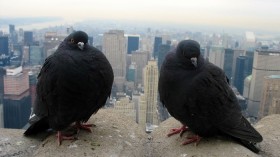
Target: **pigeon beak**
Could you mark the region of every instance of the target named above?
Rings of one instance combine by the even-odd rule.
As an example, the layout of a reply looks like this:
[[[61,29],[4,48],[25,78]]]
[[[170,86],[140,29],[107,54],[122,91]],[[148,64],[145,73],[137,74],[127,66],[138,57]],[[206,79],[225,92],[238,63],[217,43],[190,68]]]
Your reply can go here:
[[[197,65],[197,57],[192,57],[191,60],[192,63],[195,67],[196,69]]]
[[[82,42],[78,42],[78,46],[82,51],[84,48],[84,43]]]

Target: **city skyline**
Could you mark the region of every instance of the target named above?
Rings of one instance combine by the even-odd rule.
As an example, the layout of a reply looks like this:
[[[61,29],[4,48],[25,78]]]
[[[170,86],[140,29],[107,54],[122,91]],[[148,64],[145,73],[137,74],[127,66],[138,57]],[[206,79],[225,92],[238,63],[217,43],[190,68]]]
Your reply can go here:
[[[144,0],[140,1],[131,1],[125,0],[115,1],[111,0],[95,1],[84,0],[81,4],[71,0],[65,1],[64,0],[58,1],[43,1],[39,3],[33,0],[29,0],[19,1],[12,0],[8,1],[2,1],[0,9],[0,17],[5,19],[14,18],[24,18],[28,17],[33,18],[37,18],[54,17],[57,23],[65,24],[66,23],[72,23],[90,20],[115,20],[144,22],[159,23],[163,23],[171,25],[191,25],[215,27],[228,28],[226,27],[237,28],[241,28],[249,30],[259,30],[275,32],[280,32],[279,28],[280,22],[278,18],[280,15],[280,1],[274,0],[263,1],[261,0],[238,0],[233,2],[228,0],[215,0],[209,1],[205,0],[189,1],[181,0],[173,1],[169,0],[161,1],[157,0],[151,1]]]
[[[252,69],[260,69],[252,66],[258,62],[253,57],[259,50],[263,50],[270,58],[260,62],[270,63],[272,58],[278,61],[278,55],[271,55],[270,51],[280,51],[280,44],[279,39],[274,39],[270,38],[264,39],[256,37],[254,32],[243,32],[242,36],[223,33],[219,34],[211,33],[176,30],[155,29],[148,28],[140,29],[136,29],[125,27],[125,29],[111,29],[110,25],[100,28],[89,25],[78,28],[90,33],[89,44],[93,45],[103,52],[112,65],[115,77],[111,98],[108,102],[107,107],[115,107],[119,112],[128,114],[140,124],[147,124],[147,132],[151,131],[153,125],[157,124],[169,117],[168,113],[164,110],[156,96],[157,86],[158,71],[162,62],[166,55],[170,50],[175,48],[179,41],[186,39],[190,39],[197,40],[201,46],[201,54],[208,60],[226,71],[234,91],[240,101],[240,105],[245,116],[251,118],[253,123],[258,118],[256,114],[251,114],[258,106],[260,101],[254,104],[248,106],[247,101],[255,101],[251,96],[254,88],[261,90],[262,83],[257,83],[253,80],[262,79],[259,75],[255,75]],[[66,36],[77,28],[76,26],[63,26],[31,31],[19,28],[17,24],[9,24],[9,33],[4,33],[0,27],[0,49],[2,56],[0,63],[2,67],[3,75],[0,79],[4,80],[0,86],[2,90],[2,98],[10,98],[10,93],[5,91],[10,84],[5,80],[9,71],[5,70],[10,67],[15,68],[22,66],[23,72],[28,72],[29,79],[21,87],[29,85],[28,92],[24,93],[29,96],[15,103],[20,104],[34,106],[34,101],[36,94],[36,87],[34,83],[45,58],[55,52],[55,50],[60,43]],[[9,113],[7,105],[12,104],[7,100],[0,104],[0,125],[6,127],[8,116],[3,119],[4,111]],[[130,36],[137,36],[136,42],[138,46],[129,53],[127,48],[130,44],[129,39]],[[246,57],[247,59],[243,66],[240,62],[240,56]],[[280,75],[274,69],[270,75]],[[126,73],[133,75],[129,80]],[[8,88],[12,91],[20,88]],[[247,80],[248,75],[251,75],[251,79]],[[133,62],[134,68],[129,68]],[[146,117],[150,117],[149,122]],[[247,109],[254,110],[249,112]],[[32,111],[29,108],[28,112]],[[258,86],[253,85],[258,84]]]

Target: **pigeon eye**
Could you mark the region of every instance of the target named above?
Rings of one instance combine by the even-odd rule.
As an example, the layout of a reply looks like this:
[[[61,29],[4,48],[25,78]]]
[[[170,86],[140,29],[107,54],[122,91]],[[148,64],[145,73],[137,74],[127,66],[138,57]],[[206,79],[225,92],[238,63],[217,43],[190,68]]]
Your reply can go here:
[[[73,38],[69,41],[72,43],[74,43],[74,39]]]

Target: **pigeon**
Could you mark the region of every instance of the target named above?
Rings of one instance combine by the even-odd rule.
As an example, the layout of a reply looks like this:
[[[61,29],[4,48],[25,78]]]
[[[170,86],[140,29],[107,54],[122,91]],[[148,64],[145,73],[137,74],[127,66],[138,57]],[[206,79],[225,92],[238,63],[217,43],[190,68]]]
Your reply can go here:
[[[198,42],[193,40],[184,40],[178,43],[177,48],[173,50],[166,56],[160,71],[158,90],[159,90],[160,100],[167,109],[171,116],[182,123],[183,127],[172,129],[168,136],[180,133],[180,137],[187,130],[192,131],[195,135],[187,139],[183,144],[187,144],[195,142],[196,144],[200,141],[202,137],[225,136],[230,137],[251,150],[256,153],[260,152],[258,147],[257,149],[256,143],[261,142],[263,138],[252,126],[242,114],[237,98],[229,84],[228,80],[223,70],[210,62],[204,59],[200,52],[200,46]]]
[[[43,132],[50,129],[56,131],[59,146],[63,140],[74,139],[72,135],[63,134],[63,130],[70,127],[75,128],[78,130],[83,129],[91,131],[92,124],[85,124],[91,116],[104,106],[111,93],[112,86],[114,77],[111,65],[103,53],[94,47],[88,44],[88,35],[82,31],[75,31],[65,38],[63,42],[59,46],[55,52],[46,59],[38,76],[38,80],[36,88],[36,97],[35,106],[29,120],[30,125],[24,133],[25,136],[28,136]]]

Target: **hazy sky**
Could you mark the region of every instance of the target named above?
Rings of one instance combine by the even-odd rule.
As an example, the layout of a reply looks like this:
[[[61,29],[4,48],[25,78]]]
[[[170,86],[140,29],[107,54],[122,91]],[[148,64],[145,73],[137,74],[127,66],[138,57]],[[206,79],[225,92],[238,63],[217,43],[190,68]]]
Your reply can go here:
[[[175,24],[190,24],[227,26],[251,28],[255,30],[255,28],[280,32],[280,0],[98,0],[43,0],[1,0],[0,5],[0,17],[39,17],[48,16],[61,17],[70,22],[91,19],[110,19],[133,20],[141,20],[159,22],[166,22]]]

